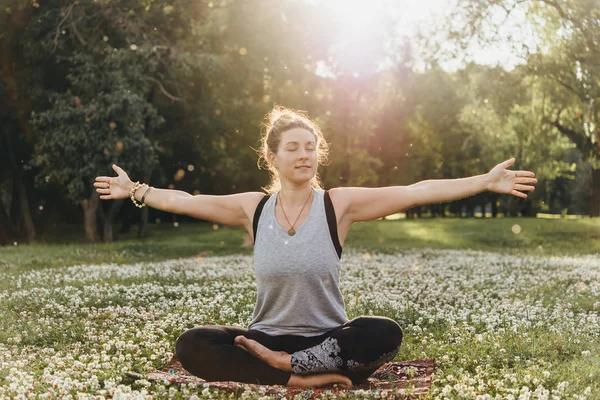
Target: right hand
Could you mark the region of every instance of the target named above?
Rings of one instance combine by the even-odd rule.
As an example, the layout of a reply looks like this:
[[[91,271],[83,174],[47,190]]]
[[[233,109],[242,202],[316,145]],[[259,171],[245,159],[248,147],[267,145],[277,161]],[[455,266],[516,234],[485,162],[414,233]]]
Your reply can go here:
[[[99,199],[106,200],[113,200],[129,198],[131,188],[133,188],[134,184],[127,175],[127,173],[115,164],[112,165],[113,170],[117,173],[117,177],[100,176],[95,178],[94,187],[97,187],[96,191],[101,195]]]

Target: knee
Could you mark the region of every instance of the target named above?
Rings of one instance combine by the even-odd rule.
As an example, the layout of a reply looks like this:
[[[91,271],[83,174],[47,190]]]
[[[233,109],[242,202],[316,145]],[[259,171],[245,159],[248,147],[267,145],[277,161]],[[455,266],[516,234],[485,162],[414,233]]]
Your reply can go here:
[[[377,317],[377,322],[378,330],[382,338],[388,345],[391,350],[398,350],[402,342],[403,336],[403,332],[401,328],[397,322],[392,319],[385,317]]]
[[[197,357],[199,353],[204,348],[211,342],[215,333],[210,327],[196,327],[198,328],[193,328],[186,331],[178,337],[175,347],[175,352],[178,359],[183,363],[191,357]]]
[[[195,345],[197,335],[194,331],[197,329],[190,329],[181,334],[176,341],[175,349],[175,353],[178,358],[183,364],[187,358],[187,355],[193,353]]]
[[[388,317],[376,316],[361,316],[353,319],[350,325],[359,328],[363,333],[358,337],[362,337],[366,340],[371,340],[375,339],[382,348],[390,349],[387,351],[393,351],[399,349],[403,338],[403,331],[396,321]]]

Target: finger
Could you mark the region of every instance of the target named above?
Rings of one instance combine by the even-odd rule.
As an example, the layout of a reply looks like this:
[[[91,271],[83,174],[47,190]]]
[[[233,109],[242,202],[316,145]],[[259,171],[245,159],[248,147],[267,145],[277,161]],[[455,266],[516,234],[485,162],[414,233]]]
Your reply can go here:
[[[530,183],[534,184],[538,182],[537,179],[533,178],[525,178],[517,177],[519,178],[515,178],[515,183]]]
[[[100,177],[96,177],[95,180],[97,182],[109,182],[111,178],[106,176],[98,176]]]
[[[123,170],[115,164],[113,164],[112,167],[115,172],[120,176],[123,171]]]
[[[515,171],[516,175],[519,177],[534,177],[535,175],[535,173],[531,171]]]
[[[519,192],[515,190],[514,190],[510,193],[513,195],[517,197],[523,198],[527,198],[527,195],[523,193]]]
[[[111,200],[112,198],[112,196],[110,195],[101,195],[100,198],[102,200]]]
[[[516,184],[515,185],[514,189],[519,190],[528,190],[532,191],[535,190],[535,187],[526,185]]]
[[[100,182],[96,182],[92,185],[95,187],[100,188],[107,188],[108,181],[102,181]]]
[[[98,191],[96,192],[104,195],[105,194],[110,194],[110,189],[104,188],[99,188],[95,190]]]
[[[507,160],[502,163],[504,167],[507,167],[513,164],[514,164],[515,160],[515,158],[510,158],[512,159]]]

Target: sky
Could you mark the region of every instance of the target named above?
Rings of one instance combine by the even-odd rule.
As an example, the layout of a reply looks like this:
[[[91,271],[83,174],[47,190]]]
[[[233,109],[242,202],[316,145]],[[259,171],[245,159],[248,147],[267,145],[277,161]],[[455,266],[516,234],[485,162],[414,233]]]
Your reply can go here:
[[[306,0],[310,4],[330,10],[342,19],[344,32],[340,32],[333,47],[340,55],[355,52],[359,54],[368,54],[368,49],[374,45],[373,41],[381,31],[381,20],[387,16],[400,21],[396,26],[397,37],[413,36],[419,31],[438,37],[447,46],[448,42],[442,39],[443,31],[436,26],[450,10],[455,0],[352,0]],[[504,23],[500,31],[500,39],[495,44],[484,47],[473,42],[465,55],[466,59],[474,61],[480,64],[500,65],[509,70],[519,63],[524,52],[520,44],[525,44],[534,52],[536,48],[536,41],[532,26],[526,21],[524,11],[515,10]],[[448,70],[454,70],[461,67],[462,60],[441,62],[442,67]],[[499,9],[494,15],[494,20],[501,21],[505,18],[504,12]],[[353,61],[349,56],[348,63],[360,61],[358,57]],[[422,65],[416,65],[417,69],[422,69]],[[363,47],[357,51],[356,47]]]

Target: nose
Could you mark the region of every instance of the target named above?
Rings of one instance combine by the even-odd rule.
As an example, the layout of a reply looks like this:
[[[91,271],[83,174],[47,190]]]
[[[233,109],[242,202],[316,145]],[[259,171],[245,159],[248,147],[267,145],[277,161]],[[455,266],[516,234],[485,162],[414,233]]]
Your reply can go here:
[[[302,159],[307,159],[308,157],[308,153],[306,149],[301,149],[299,153],[299,158]]]

